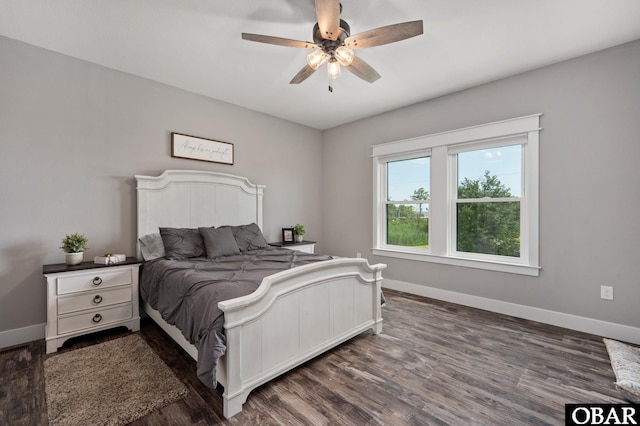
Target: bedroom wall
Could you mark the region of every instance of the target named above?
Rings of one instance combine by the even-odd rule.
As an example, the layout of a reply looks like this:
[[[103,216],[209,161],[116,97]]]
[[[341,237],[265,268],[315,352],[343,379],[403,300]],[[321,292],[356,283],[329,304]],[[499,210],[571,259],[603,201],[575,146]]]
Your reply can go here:
[[[634,327],[635,338],[639,340],[640,260],[640,188],[640,40],[627,44],[452,94],[329,130],[324,133],[324,241],[327,251],[347,256],[360,252],[371,261],[388,263],[384,277],[421,293],[482,302],[489,306],[499,304],[517,315],[524,311],[535,312],[544,320],[553,323],[557,313],[567,314],[562,319],[571,322],[571,315]],[[376,256],[371,256],[372,234],[372,145],[512,118],[542,112],[540,143],[540,254],[542,269],[538,278]],[[614,286],[614,301],[600,300],[600,288],[602,284]],[[591,321],[591,331],[602,323]]]
[[[63,262],[65,257],[59,247],[61,238],[67,233],[82,232],[89,238],[89,247],[85,259],[107,252],[135,253],[135,174],[157,174],[166,169],[187,169],[208,170],[247,176],[252,182],[266,185],[264,211],[264,233],[270,241],[279,240],[281,227],[301,222],[307,226],[307,239],[319,239],[318,251],[322,250],[321,196],[322,192],[321,133],[312,129],[147,80],[0,37],[0,247],[0,342],[11,338],[7,333],[12,329],[43,338],[46,319],[46,296],[42,265]],[[235,144],[235,165],[231,166],[170,157],[170,135],[173,131],[230,142]]]

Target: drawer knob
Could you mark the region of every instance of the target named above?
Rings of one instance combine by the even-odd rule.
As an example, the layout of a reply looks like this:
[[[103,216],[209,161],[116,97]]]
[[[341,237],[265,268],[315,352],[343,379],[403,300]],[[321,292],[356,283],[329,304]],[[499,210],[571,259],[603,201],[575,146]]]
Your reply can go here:
[[[99,277],[95,277],[92,281],[93,285],[97,286],[101,284],[102,284],[103,280],[98,276]]]
[[[95,314],[93,318],[92,319],[93,322],[95,323],[99,323],[102,319],[102,318],[101,314]]]
[[[93,299],[94,304],[98,304],[102,302],[103,299],[102,296],[98,295],[96,295]]]

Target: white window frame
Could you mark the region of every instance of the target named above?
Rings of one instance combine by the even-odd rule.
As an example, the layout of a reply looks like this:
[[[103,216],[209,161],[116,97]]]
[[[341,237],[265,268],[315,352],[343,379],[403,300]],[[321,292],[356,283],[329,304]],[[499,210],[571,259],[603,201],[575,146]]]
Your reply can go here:
[[[379,236],[383,248],[392,251],[403,251],[421,253],[430,253],[430,237],[428,243],[429,249],[418,248],[414,248],[407,246],[402,246],[386,244],[387,226],[386,213],[387,204],[418,204],[420,201],[406,200],[394,200],[388,201],[387,185],[388,177],[386,163],[428,157],[432,156],[429,149],[420,151],[387,156],[384,160],[384,167],[380,170],[381,178],[384,183],[380,188],[381,192],[380,201],[382,204],[382,222],[378,228],[380,233]],[[428,201],[429,209],[429,220],[430,222],[431,202],[431,196]]]
[[[535,276],[539,276],[539,150],[540,114],[526,116],[399,141],[372,146],[374,190],[373,199],[373,244],[372,253],[376,255],[504,272]],[[455,204],[457,177],[455,161],[457,153],[489,146],[513,145],[517,143],[522,145],[522,176],[523,185],[520,198],[521,206],[521,252],[519,258],[457,252],[455,248]],[[420,157],[430,155],[430,168],[429,249],[420,249],[386,245],[386,162]]]

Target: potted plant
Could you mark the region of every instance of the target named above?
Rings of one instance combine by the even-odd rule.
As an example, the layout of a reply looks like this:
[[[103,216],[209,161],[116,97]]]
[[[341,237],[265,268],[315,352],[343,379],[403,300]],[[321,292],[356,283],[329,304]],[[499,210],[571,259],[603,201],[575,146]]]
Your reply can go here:
[[[300,224],[296,224],[294,227],[294,231],[295,237],[296,242],[302,242],[304,234],[306,233],[304,225]]]
[[[62,244],[60,248],[65,252],[65,260],[68,265],[75,265],[81,263],[83,260],[83,254],[86,249],[86,245],[88,241],[86,237],[78,232],[74,234],[66,235],[62,240]]]

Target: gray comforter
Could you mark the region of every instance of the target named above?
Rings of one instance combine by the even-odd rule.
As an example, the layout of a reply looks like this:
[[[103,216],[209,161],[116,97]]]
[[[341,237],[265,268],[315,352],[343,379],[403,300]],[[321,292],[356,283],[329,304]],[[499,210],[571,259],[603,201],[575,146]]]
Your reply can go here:
[[[198,349],[197,372],[199,378],[207,387],[216,388],[216,369],[218,360],[226,351],[223,327],[224,320],[223,313],[217,306],[218,302],[250,294],[258,288],[263,278],[286,269],[332,258],[333,257],[271,247],[264,249],[244,252],[239,255],[221,257],[216,259],[194,258],[183,260],[156,259],[144,263],[140,279],[140,287],[141,297],[160,313],[165,321],[179,328],[186,339]]]

